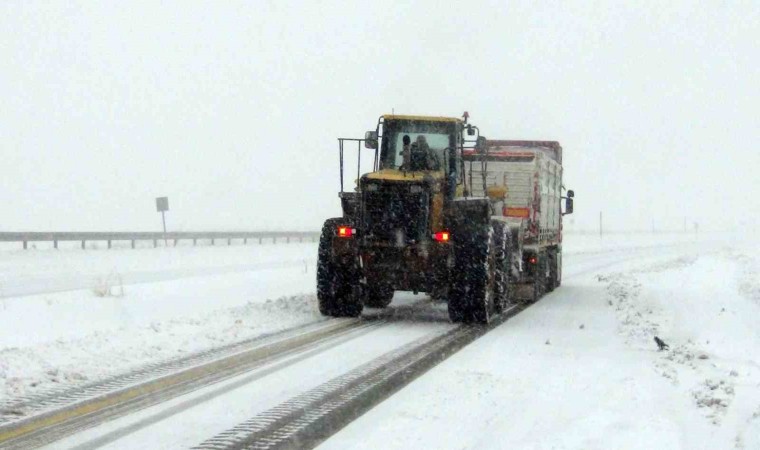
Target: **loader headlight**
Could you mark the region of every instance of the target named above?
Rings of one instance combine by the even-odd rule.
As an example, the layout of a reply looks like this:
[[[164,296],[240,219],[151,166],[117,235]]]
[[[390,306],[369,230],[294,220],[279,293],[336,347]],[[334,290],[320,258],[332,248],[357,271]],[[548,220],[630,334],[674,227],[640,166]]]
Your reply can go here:
[[[410,188],[410,192],[416,194],[422,193],[423,191],[423,190],[422,186],[418,185],[412,185]]]
[[[365,190],[371,192],[377,191],[378,189],[378,185],[376,184],[368,184],[365,186]]]

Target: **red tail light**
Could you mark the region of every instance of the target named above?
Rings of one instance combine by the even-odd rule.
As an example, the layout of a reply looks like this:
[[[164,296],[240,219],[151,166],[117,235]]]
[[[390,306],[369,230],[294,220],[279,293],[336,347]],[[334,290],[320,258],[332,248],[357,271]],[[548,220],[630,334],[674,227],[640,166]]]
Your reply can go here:
[[[338,236],[341,237],[348,238],[352,237],[353,233],[353,229],[351,227],[347,226],[339,226],[338,229]]]
[[[530,263],[532,264],[536,264],[537,262],[537,258],[535,257],[531,257],[529,260]]]
[[[434,234],[434,238],[436,241],[443,242],[448,242],[450,239],[450,233],[447,231],[442,231]]]

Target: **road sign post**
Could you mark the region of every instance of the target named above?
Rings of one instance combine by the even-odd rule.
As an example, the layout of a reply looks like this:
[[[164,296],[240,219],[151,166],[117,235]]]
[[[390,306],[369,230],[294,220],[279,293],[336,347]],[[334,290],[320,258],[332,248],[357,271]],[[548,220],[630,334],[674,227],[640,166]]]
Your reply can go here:
[[[166,238],[166,234],[167,230],[166,229],[165,212],[169,210],[168,197],[157,197],[156,200],[156,207],[158,212],[161,212],[162,217],[163,229],[165,245],[168,245],[168,242]]]

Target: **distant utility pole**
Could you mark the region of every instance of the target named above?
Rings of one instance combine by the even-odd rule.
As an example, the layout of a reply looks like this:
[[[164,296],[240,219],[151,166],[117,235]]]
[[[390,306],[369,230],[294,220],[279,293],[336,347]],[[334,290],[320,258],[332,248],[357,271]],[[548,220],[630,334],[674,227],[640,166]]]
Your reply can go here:
[[[600,210],[599,217],[599,230],[600,238],[604,237],[603,236],[603,226],[602,217],[602,213]]]

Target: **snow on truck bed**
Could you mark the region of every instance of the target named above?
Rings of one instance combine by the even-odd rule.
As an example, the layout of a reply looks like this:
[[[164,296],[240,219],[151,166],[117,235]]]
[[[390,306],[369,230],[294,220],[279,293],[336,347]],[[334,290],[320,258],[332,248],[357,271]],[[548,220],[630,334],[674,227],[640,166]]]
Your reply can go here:
[[[564,281],[560,289],[452,357],[324,443],[326,448],[500,448],[760,448],[760,265],[756,246],[739,248],[715,241],[714,236],[673,235],[619,235],[568,235],[565,239]],[[319,319],[314,292],[316,244],[297,244],[137,249],[0,251],[0,400],[69,384],[91,381],[142,365]],[[671,346],[669,351],[658,352],[651,336],[657,334]],[[112,288],[112,295],[99,296],[104,284]]]

